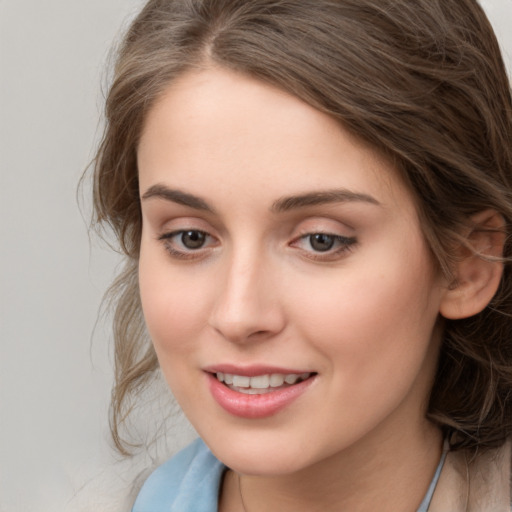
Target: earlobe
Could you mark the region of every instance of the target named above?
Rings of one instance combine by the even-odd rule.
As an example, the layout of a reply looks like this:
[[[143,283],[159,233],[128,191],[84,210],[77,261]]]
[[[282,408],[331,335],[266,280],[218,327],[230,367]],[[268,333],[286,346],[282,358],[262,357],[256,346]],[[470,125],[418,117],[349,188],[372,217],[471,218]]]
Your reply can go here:
[[[502,216],[494,210],[485,210],[472,216],[466,239],[466,244],[461,244],[459,248],[458,261],[454,272],[455,280],[445,291],[440,307],[440,314],[447,319],[462,319],[478,314],[488,305],[494,296],[499,286],[503,272],[503,264],[502,259],[506,235],[505,222]]]

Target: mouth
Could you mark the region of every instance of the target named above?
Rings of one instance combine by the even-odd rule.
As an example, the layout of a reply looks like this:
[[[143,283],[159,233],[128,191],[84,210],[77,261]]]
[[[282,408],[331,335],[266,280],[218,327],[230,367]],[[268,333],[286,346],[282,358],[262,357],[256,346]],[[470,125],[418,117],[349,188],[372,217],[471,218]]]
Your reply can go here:
[[[252,395],[258,395],[270,393],[279,390],[284,389],[304,381],[312,377],[315,373],[309,372],[299,374],[295,373],[276,373],[257,375],[253,376],[239,375],[221,372],[216,372],[214,375],[218,381],[222,383],[230,389],[237,392]]]
[[[289,407],[312,387],[317,379],[318,374],[314,372],[304,372],[258,366],[244,369],[234,367],[230,365],[205,369],[209,389],[214,400],[226,411],[232,415],[249,419],[261,419],[272,416]]]

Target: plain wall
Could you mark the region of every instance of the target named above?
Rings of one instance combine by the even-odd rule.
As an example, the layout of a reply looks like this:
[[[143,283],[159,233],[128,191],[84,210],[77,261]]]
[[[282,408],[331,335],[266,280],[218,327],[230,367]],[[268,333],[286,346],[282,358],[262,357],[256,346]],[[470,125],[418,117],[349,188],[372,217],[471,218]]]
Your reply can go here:
[[[114,274],[117,257],[96,241],[89,242],[86,223],[77,205],[76,191],[79,178],[91,157],[102,126],[98,125],[103,101],[100,87],[108,51],[115,37],[143,2],[139,0],[24,0],[0,0],[0,232],[2,248],[0,254],[1,343],[0,348],[0,512],[119,511],[128,509],[128,490],[134,477],[151,462],[147,457],[118,462],[109,445],[107,414],[112,373],[109,356],[107,327],[100,321],[93,336],[101,295]],[[507,63],[512,69],[512,0],[487,0],[482,2],[494,23],[505,50]],[[192,434],[185,424],[178,425],[174,448],[188,441]]]
[[[119,462],[110,447],[108,433],[108,405],[112,379],[107,328],[100,320],[94,332],[101,296],[112,278],[118,257],[96,238],[89,242],[87,225],[90,213],[89,186],[84,187],[84,212],[79,211],[77,193],[79,178],[94,154],[94,147],[101,133],[100,117],[103,104],[102,84],[105,80],[107,56],[112,42],[142,4],[142,0],[89,0],[81,2],[70,0],[0,0],[0,234],[1,238],[0,267],[1,332],[0,355],[0,512],[36,512],[128,510],[124,498],[138,470],[151,462],[142,458]]]

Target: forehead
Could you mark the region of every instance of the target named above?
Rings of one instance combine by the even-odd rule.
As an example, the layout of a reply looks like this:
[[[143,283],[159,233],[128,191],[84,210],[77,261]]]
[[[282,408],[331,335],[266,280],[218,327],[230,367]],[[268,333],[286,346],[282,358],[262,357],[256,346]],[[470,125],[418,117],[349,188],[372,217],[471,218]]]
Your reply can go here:
[[[253,196],[257,191],[293,194],[311,190],[343,187],[354,191],[387,196],[384,201],[397,203],[410,202],[411,198],[390,161],[344,129],[338,121],[286,92],[242,74],[218,68],[212,68],[183,74],[167,88],[148,113],[138,149],[138,156],[141,190],[160,182],[187,189],[214,191],[223,187],[232,194]]]

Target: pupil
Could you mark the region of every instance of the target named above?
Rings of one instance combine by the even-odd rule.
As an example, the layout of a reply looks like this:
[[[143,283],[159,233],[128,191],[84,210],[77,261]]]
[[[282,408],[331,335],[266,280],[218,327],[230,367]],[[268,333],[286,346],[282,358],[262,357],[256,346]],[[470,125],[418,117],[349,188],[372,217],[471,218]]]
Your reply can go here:
[[[333,247],[334,243],[334,236],[319,233],[310,236],[310,242],[311,246],[315,251],[324,252],[329,250]]]
[[[182,234],[181,239],[183,245],[189,249],[196,249],[200,248],[204,245],[205,241],[205,234],[199,231],[187,231]]]

